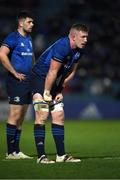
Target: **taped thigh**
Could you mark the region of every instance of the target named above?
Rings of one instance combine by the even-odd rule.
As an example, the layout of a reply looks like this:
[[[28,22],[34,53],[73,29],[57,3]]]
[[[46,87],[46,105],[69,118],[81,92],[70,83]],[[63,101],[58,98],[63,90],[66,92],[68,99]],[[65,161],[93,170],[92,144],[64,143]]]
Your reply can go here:
[[[43,101],[33,101],[33,103],[35,111],[39,111],[39,110],[47,112],[49,112],[49,106],[47,102]]]
[[[58,102],[57,101],[53,101],[50,105],[50,111],[55,112],[62,111],[64,106],[63,102],[62,101]]]

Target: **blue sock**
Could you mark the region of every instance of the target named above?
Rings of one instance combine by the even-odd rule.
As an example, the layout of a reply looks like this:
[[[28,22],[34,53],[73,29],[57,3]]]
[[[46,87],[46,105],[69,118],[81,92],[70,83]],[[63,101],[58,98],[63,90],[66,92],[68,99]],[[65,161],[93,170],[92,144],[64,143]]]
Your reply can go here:
[[[36,148],[37,148],[38,158],[42,156],[40,155],[44,155],[45,153],[45,146],[44,148],[45,144],[44,146],[45,136],[45,125],[35,124],[34,127],[34,133]]]
[[[14,151],[17,153],[21,152],[20,151],[19,143],[20,143],[21,130],[17,129],[16,128],[15,140],[14,147]]]
[[[52,125],[52,132],[56,146],[57,152],[58,155],[61,156],[65,154],[64,141],[64,126],[63,125],[53,124]]]
[[[16,126],[14,125],[10,125],[12,124],[7,123],[6,128],[7,142],[7,148],[8,154],[10,154],[14,152],[14,146],[15,140]]]

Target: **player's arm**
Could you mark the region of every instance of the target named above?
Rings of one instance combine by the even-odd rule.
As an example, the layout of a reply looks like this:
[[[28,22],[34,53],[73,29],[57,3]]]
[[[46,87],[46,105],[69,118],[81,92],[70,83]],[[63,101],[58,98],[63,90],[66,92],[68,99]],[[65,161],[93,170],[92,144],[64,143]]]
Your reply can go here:
[[[8,57],[9,52],[10,54],[10,49],[9,48],[5,46],[1,46],[0,51],[0,60],[4,67],[18,79],[21,80],[25,79],[25,75],[17,72],[16,71],[10,62],[9,58]]]
[[[74,76],[78,66],[78,63],[75,63],[69,72],[65,77],[65,80],[63,76],[63,81],[61,78],[61,81],[59,85],[58,86],[58,92],[55,98],[56,101],[62,101],[63,97],[62,93],[61,93],[64,87],[66,87],[69,82]]]
[[[51,101],[52,99],[51,94],[50,96],[50,92],[55,81],[57,77],[57,74],[60,69],[62,65],[62,63],[57,61],[53,59],[51,61],[50,67],[48,73],[46,77],[45,84],[44,94],[43,97],[44,95],[44,100],[47,101]]]
[[[73,67],[72,68],[65,79],[63,83],[63,87],[66,87],[70,80],[72,80],[74,76],[77,69],[79,63],[74,63]]]

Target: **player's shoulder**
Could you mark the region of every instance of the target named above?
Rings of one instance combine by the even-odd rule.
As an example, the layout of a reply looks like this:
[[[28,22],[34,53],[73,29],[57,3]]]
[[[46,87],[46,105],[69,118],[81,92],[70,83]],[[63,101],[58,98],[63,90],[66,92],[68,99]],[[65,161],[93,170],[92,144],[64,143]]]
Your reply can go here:
[[[69,38],[67,37],[63,37],[61,38],[56,42],[62,45],[66,45],[64,46],[69,45]]]
[[[57,42],[56,40],[56,45],[61,48],[65,50],[70,50],[70,46],[69,39],[68,37],[64,37],[60,38]]]
[[[3,41],[2,45],[5,46],[6,46],[10,49],[13,49],[17,46],[18,40],[19,39],[17,31],[16,31],[9,33]]]
[[[13,38],[17,36],[18,36],[16,31],[9,33],[7,37],[9,37]]]
[[[18,35],[16,31],[10,33],[6,36],[5,40],[12,41],[10,40],[15,41],[16,41],[18,37]]]

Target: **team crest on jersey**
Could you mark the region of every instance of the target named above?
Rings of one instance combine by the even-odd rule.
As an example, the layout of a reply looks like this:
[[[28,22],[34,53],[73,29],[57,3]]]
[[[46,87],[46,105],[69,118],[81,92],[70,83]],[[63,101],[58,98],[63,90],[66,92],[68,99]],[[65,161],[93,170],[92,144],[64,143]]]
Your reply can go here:
[[[77,52],[74,57],[76,59],[78,59],[80,56],[80,52]]]
[[[14,97],[14,102],[20,102],[20,98],[21,97],[18,96]]]

